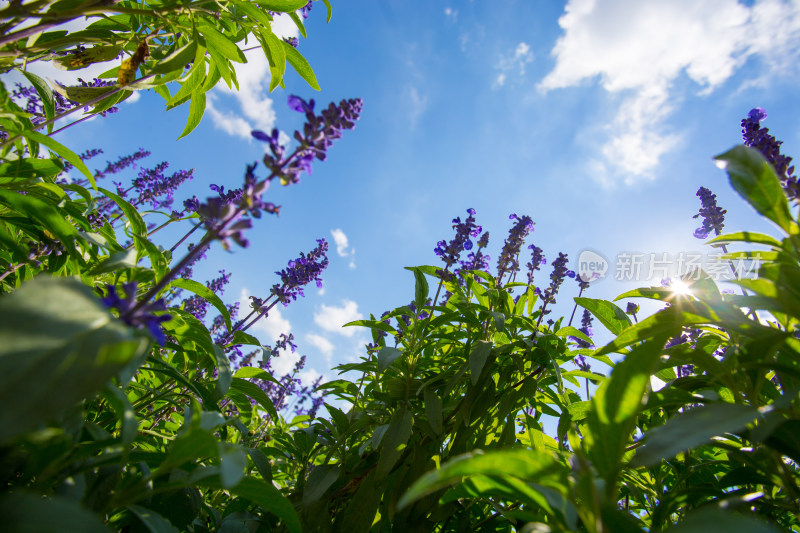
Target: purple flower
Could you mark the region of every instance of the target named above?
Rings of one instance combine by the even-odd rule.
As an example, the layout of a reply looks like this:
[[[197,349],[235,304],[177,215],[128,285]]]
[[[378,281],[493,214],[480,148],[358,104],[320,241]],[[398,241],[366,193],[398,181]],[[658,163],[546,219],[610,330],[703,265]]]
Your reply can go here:
[[[741,121],[744,144],[760,151],[765,158],[774,168],[788,198],[795,203],[800,203],[800,184],[794,173],[794,167],[791,163],[793,158],[781,154],[781,147],[782,143],[769,133],[769,129],[760,127],[760,122],[768,116],[762,108],[754,108],[748,113],[748,117]]]
[[[558,258],[552,262],[553,270],[550,276],[551,282],[549,287],[544,292],[542,296],[544,303],[555,303],[556,301],[555,297],[564,279],[567,275],[568,271],[566,267],[568,260],[568,255],[560,252]]]
[[[204,319],[206,315],[208,306],[208,301],[198,295],[193,295],[183,301],[183,306],[184,310],[190,313],[200,320]],[[229,283],[231,275],[224,270],[219,270],[220,277],[206,283],[206,286],[216,294],[221,296],[224,292],[224,287]]]
[[[287,159],[283,159],[283,152],[273,150],[273,154],[265,154],[264,163],[274,175],[280,178],[283,185],[299,182],[301,172],[311,173],[311,165],[315,158],[323,162],[327,156],[327,149],[332,145],[334,140],[341,138],[343,130],[353,129],[360,115],[363,104],[361,99],[342,100],[338,105],[332,103],[318,115],[314,112],[314,100],[307,101],[293,94],[288,100],[290,108],[306,114],[306,120],[302,133],[296,130],[293,137],[298,141],[299,145],[295,152]]]
[[[302,98],[293,94],[288,97],[288,106],[293,110],[299,112],[305,113],[309,113],[313,114],[314,110],[315,103],[313,99],[307,102]]]
[[[546,264],[546,259],[541,248],[531,244],[528,248],[532,251],[531,261],[525,265],[528,269],[527,279],[529,284],[533,283],[535,271],[540,270],[542,264]]]
[[[188,170],[180,170],[167,177],[164,173],[169,163],[163,162],[152,169],[142,169],[139,173],[138,177],[133,181],[133,186],[138,193],[138,197],[133,203],[137,205],[147,202],[149,202],[154,209],[167,208],[171,205],[174,199],[174,191],[184,182],[193,178],[194,169]]]
[[[517,221],[510,230],[499,257],[497,267],[497,280],[499,285],[505,273],[510,273],[512,278],[520,270],[518,259],[519,253],[526,237],[533,229],[534,224],[531,218],[527,216],[520,217],[515,214],[511,214],[508,219]]]
[[[132,154],[120,157],[116,162],[107,162],[107,166],[104,170],[95,172],[95,178],[98,179],[102,178],[109,174],[116,174],[128,167],[132,165],[136,167],[136,161],[150,155],[150,152],[140,148],[138,151]]]
[[[628,302],[627,305],[625,313],[627,314],[635,316],[639,311],[640,306],[632,302]]]
[[[272,287],[271,291],[285,307],[291,301],[296,300],[298,295],[304,297],[303,287],[312,281],[316,282],[317,288],[322,286],[321,274],[330,263],[327,257],[328,243],[323,239],[317,239],[318,246],[307,255],[301,253],[297,259],[289,261],[287,268],[277,273],[281,279],[281,285],[276,284]]]
[[[143,305],[137,311],[132,311],[137,304],[136,296],[137,292],[137,281],[127,283],[122,286],[123,296],[119,295],[113,285],[106,284],[107,295],[101,301],[109,308],[118,310],[120,317],[127,325],[137,328],[146,328],[161,346],[165,345],[166,337],[160,325],[172,318],[170,314],[163,314],[157,315],[152,313],[167,310],[163,299]]]
[[[456,236],[448,243],[444,240],[438,242],[434,251],[444,262],[446,266],[446,270],[458,262],[462,250],[468,250],[472,248],[472,243],[469,237],[477,237],[481,232],[482,227],[475,223],[475,210],[470,208],[466,210],[469,215],[462,224],[460,216],[452,220],[453,227],[456,231]]]
[[[703,217],[703,225],[694,232],[694,236],[699,239],[705,239],[712,231],[719,236],[724,226],[724,216],[727,211],[717,206],[716,197],[710,190],[703,187],[700,187],[696,194],[701,200],[701,207],[698,213],[693,218]]]

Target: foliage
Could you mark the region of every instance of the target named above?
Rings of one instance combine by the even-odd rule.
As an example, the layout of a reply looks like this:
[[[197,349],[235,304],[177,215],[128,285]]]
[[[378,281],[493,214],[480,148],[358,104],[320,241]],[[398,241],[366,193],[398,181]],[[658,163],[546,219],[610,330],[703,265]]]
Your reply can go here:
[[[316,113],[313,102],[290,96],[290,106],[306,115],[307,123],[292,152],[277,143],[277,132],[252,134],[269,145],[264,179],[248,164],[242,188],[184,202],[183,211],[170,210],[174,191],[191,173],[164,174],[166,165],[143,170],[130,187],[111,191],[96,185],[103,176],[119,172],[145,156],[141,151],[93,173],[85,164],[96,152],[76,155],[41,131],[56,121],[58,94],[102,113],[132,90],[152,87],[172,106],[191,101],[189,131],[199,122],[206,92],[221,79],[235,86],[231,62],[243,59],[239,43],[254,36],[270,59],[273,89],[281,84],[287,60],[313,86],[311,70],[290,44],[275,43],[268,10],[289,12],[300,26],[299,0],[80,3],[63,0],[11,4],[1,11],[0,64],[7,70],[28,61],[54,60],[71,69],[124,52],[129,56],[107,75],[118,78],[113,90],[99,83],[90,94],[52,87],[28,73],[41,114],[24,111],[0,84],[1,124],[6,135],[0,168],[0,394],[6,408],[0,416],[0,508],[10,531],[36,530],[137,531],[656,531],[799,530],[800,378],[800,229],[786,196],[794,200],[793,169],[775,171],[777,143],[758,128],[764,112],[751,114],[745,130],[752,140],[717,157],[735,190],[779,231],[778,237],[746,232],[721,234],[724,213],[709,190],[701,189],[703,226],[695,235],[725,249],[724,262],[759,255],[766,260],[755,279],[737,279],[742,295],[725,293],[704,271],[684,280],[690,294],[663,287],[633,290],[619,298],[651,298],[664,304],[659,312],[639,320],[638,307],[585,297],[590,283],[567,269],[567,254],[556,255],[547,287],[533,278],[546,260],[534,245],[525,281],[517,281],[524,241],[534,227],[530,217],[514,215],[494,275],[489,270],[488,235],[477,223],[474,209],[454,220],[455,238],[438,242],[435,251],[445,265],[408,268],[415,285],[412,303],[349,325],[368,328],[373,337],[360,362],[338,366],[342,378],[318,386],[327,396],[327,417],[300,416],[287,421],[286,397],[294,393],[296,376],[273,377],[268,360],[281,349],[295,349],[289,334],[269,348],[245,331],[278,303],[290,304],[327,266],[326,242],[291,261],[267,296],[252,298],[252,310],[242,319],[218,297],[229,274],[205,284],[190,279],[191,267],[214,241],[244,246],[253,219],[279,210],[263,198],[273,180],[292,185],[360,115],[361,101],[347,100]],[[577,279],[576,305],[586,309],[580,328],[548,316],[568,277]],[[166,224],[191,222],[185,237],[169,249],[152,238]],[[615,337],[606,346],[594,347],[591,338],[592,315]],[[83,16],[97,17],[85,30],[66,34],[51,27]],[[86,178],[69,184],[58,177],[69,164]],[[200,237],[180,256],[182,243],[200,229]],[[19,24],[33,16],[40,22],[21,30]],[[219,314],[210,324],[205,321],[209,306]],[[167,218],[159,227],[148,223],[154,215]]]

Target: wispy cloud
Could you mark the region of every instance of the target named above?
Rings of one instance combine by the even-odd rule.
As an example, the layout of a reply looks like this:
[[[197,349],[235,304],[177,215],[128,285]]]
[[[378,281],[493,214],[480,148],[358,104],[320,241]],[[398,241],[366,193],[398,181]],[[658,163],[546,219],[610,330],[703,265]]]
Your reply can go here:
[[[350,257],[349,268],[355,268],[355,250],[349,246],[349,239],[342,229],[337,228],[337,229],[330,230],[336,246],[337,254],[341,257]]]
[[[457,20],[458,16],[458,10],[456,10],[450,7],[446,7],[444,10],[445,17],[450,21],[454,22]]]
[[[357,333],[357,328],[343,328],[342,326],[347,323],[356,320],[362,319],[363,315],[358,310],[358,304],[354,301],[344,299],[339,307],[335,306],[321,305],[318,311],[314,312],[314,322],[324,330],[342,335],[346,337],[352,337]]]
[[[525,75],[526,69],[526,65],[533,61],[534,56],[529,45],[524,42],[520,42],[511,53],[501,56],[495,66],[495,70],[499,71],[492,86],[496,88],[504,86],[511,74],[521,78]]]
[[[318,349],[325,359],[326,363],[326,366],[331,367],[332,355],[335,349],[334,344],[324,336],[314,333],[308,333],[305,338],[309,343]]]
[[[596,79],[606,92],[619,95],[619,106],[601,150],[602,160],[595,161],[596,169],[609,176],[608,184],[621,180],[631,183],[643,178],[651,178],[660,158],[678,144],[681,136],[666,129],[665,120],[675,111],[686,94],[675,87],[675,80],[684,75],[695,82],[701,94],[711,93],[729,79],[751,56],[758,56],[772,73],[789,66],[794,69],[800,46],[800,2],[775,0],[757,0],[751,7],[732,0],[641,0],[634,2],[623,0],[570,0],[559,22],[564,32],[551,51],[557,63],[538,86],[543,91],[577,86]]]

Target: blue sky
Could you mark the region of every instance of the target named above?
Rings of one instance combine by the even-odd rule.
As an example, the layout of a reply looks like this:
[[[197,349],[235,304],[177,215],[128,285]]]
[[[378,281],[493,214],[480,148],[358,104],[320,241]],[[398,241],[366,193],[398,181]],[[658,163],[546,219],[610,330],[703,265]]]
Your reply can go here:
[[[268,70],[256,51],[239,71],[240,93],[217,89],[200,127],[178,142],[189,107],[166,112],[159,96],[145,92],[115,115],[71,128],[57,139],[78,151],[97,146],[105,151],[95,166],[141,147],[153,151],[146,164],[170,161],[170,169],[195,168],[195,178],[182,195],[209,195],[208,184],[240,185],[246,164],[260,159],[266,146],[249,137],[249,129],[278,127],[289,134],[302,126],[303,116],[286,108],[289,93],[315,99],[321,105],[353,96],[365,99],[362,118],[298,186],[270,188],[268,198],[284,206],[279,217],[259,220],[248,234],[251,247],[228,253],[216,248],[195,275],[200,282],[213,278],[221,267],[235,274],[224,295],[229,302],[247,295],[266,296],[280,269],[300,251],[310,251],[321,236],[332,242],[324,289],[308,288],[306,297],[270,317],[255,333],[267,343],[289,329],[309,359],[307,378],[320,374],[333,377],[331,366],[359,357],[369,332],[340,324],[409,303],[413,296],[413,276],[404,266],[437,263],[433,250],[438,240],[451,238],[450,220],[476,208],[478,223],[491,231],[490,254],[496,258],[514,213],[531,215],[537,226],[527,241],[543,248],[549,263],[562,250],[574,261],[583,249],[597,250],[612,264],[608,276],[591,287],[585,296],[610,299],[632,287],[658,285],[661,275],[626,282],[614,281],[614,260],[620,252],[670,254],[707,251],[691,234],[699,224],[692,217],[700,205],[695,193],[701,184],[712,189],[727,212],[726,229],[776,232],[757,218],[731,188],[711,157],[741,142],[739,122],[752,107],[761,106],[770,114],[765,124],[782,141],[787,155],[800,154],[800,106],[797,95],[800,42],[800,2],[772,0],[738,3],[733,0],[623,0],[517,1],[499,2],[461,1],[337,0],[330,25],[326,24],[323,4],[315,5],[299,48],[315,70],[323,92],[314,92],[294,73],[286,77],[286,89],[267,94]],[[568,314],[578,287],[568,279],[561,292],[557,311]],[[284,354],[278,368],[291,367],[292,355]],[[62,72],[46,71],[52,79],[67,80]],[[550,265],[536,276],[545,285]]]

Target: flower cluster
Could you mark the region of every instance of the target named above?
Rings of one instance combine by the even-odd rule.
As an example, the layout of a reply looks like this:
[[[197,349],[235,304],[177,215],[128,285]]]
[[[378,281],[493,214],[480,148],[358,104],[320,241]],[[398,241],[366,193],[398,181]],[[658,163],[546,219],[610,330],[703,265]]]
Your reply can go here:
[[[499,257],[497,267],[497,279],[499,284],[505,274],[508,273],[513,277],[520,269],[518,260],[520,251],[526,237],[532,231],[534,223],[530,217],[526,216],[519,217],[517,214],[511,214],[508,219],[516,221],[510,230]]]
[[[270,291],[285,307],[291,301],[296,300],[298,295],[304,297],[303,286],[315,280],[317,287],[322,287],[321,274],[329,264],[327,253],[329,246],[325,239],[317,239],[318,246],[307,255],[301,252],[300,257],[289,262],[287,268],[277,272],[281,279],[281,285],[275,284]]]
[[[166,311],[166,306],[164,300],[160,299],[154,302],[145,304],[136,309],[137,282],[133,281],[122,285],[123,295],[119,295],[114,285],[106,285],[107,295],[101,299],[107,307],[118,310],[121,319],[130,326],[138,328],[147,328],[159,345],[164,346],[166,338],[160,324],[173,318],[168,314],[154,314],[155,312]]]
[[[794,173],[794,167],[791,163],[793,158],[781,154],[780,148],[782,143],[769,133],[769,129],[760,126],[760,122],[767,118],[767,113],[761,108],[754,108],[749,112],[748,117],[741,121],[744,144],[759,150],[775,170],[783,186],[788,198],[796,203],[800,203],[800,184]]]
[[[452,220],[453,227],[456,231],[456,235],[448,244],[446,240],[439,241],[434,251],[442,260],[446,266],[446,270],[458,262],[460,255],[463,250],[469,251],[473,248],[473,244],[469,237],[476,237],[481,234],[482,228],[475,223],[475,210],[471,208],[467,209],[468,217],[463,223],[459,217]]]
[[[701,199],[701,207],[699,211],[693,218],[702,217],[703,221],[701,227],[695,230],[694,236],[699,239],[705,239],[712,231],[719,236],[724,226],[724,216],[727,211],[716,205],[716,195],[704,187],[700,187],[696,194]]]
[[[545,304],[550,303],[555,303],[556,301],[555,297],[564,279],[572,272],[567,269],[568,255],[560,252],[558,257],[552,262],[553,270],[550,276],[551,282],[548,288],[541,295]]]
[[[134,206],[149,202],[154,209],[169,208],[174,200],[174,192],[184,182],[193,178],[194,169],[178,171],[169,176],[165,176],[164,172],[168,166],[165,161],[151,169],[142,169],[139,173],[137,178],[133,180],[133,188],[137,190],[138,196],[134,201]]]
[[[291,94],[288,98],[288,104],[291,109],[306,114],[306,121],[303,128],[303,132],[295,131],[294,137],[300,145],[289,157],[285,157],[285,147],[279,143],[280,132],[274,128],[270,134],[257,130],[252,132],[253,137],[269,144],[271,154],[264,155],[264,162],[275,177],[280,177],[282,184],[299,183],[302,171],[311,174],[313,159],[324,161],[327,156],[327,149],[332,145],[334,140],[341,138],[343,130],[349,130],[355,128],[355,123],[359,118],[364,102],[360,99],[341,100],[338,105],[332,103],[318,115],[314,112],[315,104],[313,99],[308,101]]]
[[[116,174],[128,167],[132,165],[136,168],[136,161],[149,156],[152,153],[141,148],[138,151],[132,154],[120,157],[116,162],[107,162],[106,169],[96,171],[94,177],[97,179],[103,178],[110,174]]]
[[[528,284],[532,284],[534,279],[535,271],[539,270],[543,264],[546,264],[546,259],[541,248],[534,245],[529,245],[528,247],[532,252],[531,258],[530,262],[525,265],[528,268],[527,279]]]

